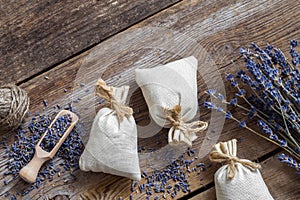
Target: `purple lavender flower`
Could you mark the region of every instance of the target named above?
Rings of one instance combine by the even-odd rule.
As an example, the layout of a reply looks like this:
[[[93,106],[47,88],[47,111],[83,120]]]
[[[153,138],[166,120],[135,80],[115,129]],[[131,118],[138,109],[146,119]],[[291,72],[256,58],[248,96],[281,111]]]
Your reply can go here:
[[[207,90],[207,93],[210,95],[214,95],[216,92],[216,90],[214,89],[211,89]]]
[[[247,53],[247,48],[242,47],[241,49],[240,47],[240,52],[243,56],[244,55]]]
[[[233,81],[234,77],[232,74],[228,74],[226,78],[227,80],[232,81]]]
[[[238,82],[234,80],[234,81],[231,82],[231,85],[234,87],[238,87]]]
[[[291,47],[294,48],[298,46],[298,41],[296,40],[291,40],[290,43]]]
[[[237,98],[233,98],[230,102],[230,105],[233,106],[237,106]]]
[[[287,147],[287,141],[285,140],[278,139],[279,142],[282,147]]]
[[[256,108],[252,106],[248,114],[248,118],[251,119],[253,119],[255,116],[257,112]]]
[[[258,120],[258,126],[259,126],[263,128],[269,126],[262,120]]]
[[[281,153],[283,154],[278,155],[278,158],[281,162],[286,164],[293,168],[294,168],[298,171],[300,171],[300,163],[297,163],[297,161],[291,157],[286,155],[287,154]]]
[[[232,115],[230,111],[226,112],[221,109],[221,106],[210,103],[205,103],[205,107],[220,111],[224,113],[226,119],[230,119],[236,121],[241,128],[246,128],[250,131],[281,147],[293,156],[300,160],[300,75],[299,71],[300,57],[297,50],[299,43],[295,40],[291,40],[290,45],[289,58],[287,58],[281,50],[268,44],[263,48],[252,42],[249,48],[242,47],[240,51],[245,63],[245,70],[241,70],[235,74],[229,74],[225,77],[236,91],[235,95],[245,102],[247,105],[242,104],[235,98],[227,101],[222,94],[214,95],[216,92],[210,94],[220,102],[231,106],[235,109],[241,109],[246,111],[248,119],[257,119],[257,124],[260,128],[262,133],[259,133],[246,125],[245,119],[239,119]],[[294,162],[292,157],[281,157],[282,161],[292,165]]]
[[[205,102],[204,105],[204,107],[211,109],[215,109],[216,107],[216,105],[214,103],[210,102]]]
[[[219,93],[218,93],[217,97],[220,102],[224,102],[225,99],[223,95]]]
[[[226,120],[227,119],[231,119],[232,117],[232,116],[231,112],[227,111],[225,115]]]
[[[238,126],[241,128],[245,128],[246,126],[246,122],[245,121],[241,121]]]
[[[223,108],[222,107],[218,107],[216,110],[219,112],[222,112],[223,110]]]
[[[236,96],[240,97],[244,97],[246,93],[247,92],[243,89],[240,89],[238,93],[236,93]]]

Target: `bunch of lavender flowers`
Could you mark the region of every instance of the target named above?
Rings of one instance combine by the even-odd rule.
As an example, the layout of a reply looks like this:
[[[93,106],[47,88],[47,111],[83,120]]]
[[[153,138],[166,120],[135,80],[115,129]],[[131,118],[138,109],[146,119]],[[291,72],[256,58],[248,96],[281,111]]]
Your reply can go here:
[[[226,118],[234,120],[238,123],[240,128],[245,128],[265,139],[281,147],[295,158],[282,154],[278,157],[281,162],[286,163],[300,172],[300,164],[296,160],[300,161],[300,92],[300,76],[299,69],[300,57],[295,48],[299,45],[297,40],[290,40],[290,55],[291,59],[289,60],[280,49],[274,47],[268,44],[264,50],[254,43],[248,48],[241,48],[240,53],[244,59],[246,70],[239,71],[236,75],[230,74],[226,74],[226,79],[230,81],[231,85],[236,91],[236,97],[227,101],[224,96],[211,89],[207,91],[210,96],[218,100],[222,104],[226,104],[242,110],[246,111],[249,119],[257,119],[257,124],[261,131],[260,133],[247,126],[246,120],[240,120],[234,116],[231,112],[225,112],[222,107],[211,102],[205,102],[204,106],[217,111],[224,112]],[[240,101],[246,102],[246,106],[243,106]]]

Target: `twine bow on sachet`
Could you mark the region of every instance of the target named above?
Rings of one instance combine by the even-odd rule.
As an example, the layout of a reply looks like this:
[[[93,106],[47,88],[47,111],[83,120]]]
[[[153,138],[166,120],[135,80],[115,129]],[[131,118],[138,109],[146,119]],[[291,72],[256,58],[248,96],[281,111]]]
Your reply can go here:
[[[252,162],[249,160],[244,159],[240,159],[236,157],[237,149],[237,141],[238,140],[234,139],[227,142],[221,142],[215,145],[212,152],[211,152],[209,156],[211,161],[213,162],[224,163],[228,164],[228,172],[227,177],[228,179],[232,179],[235,175],[237,170],[236,167],[236,163],[239,163],[253,171],[257,169],[260,169],[261,167],[258,163]]]
[[[132,115],[133,113],[133,109],[125,105],[117,100],[114,94],[114,89],[116,89],[116,88],[109,86],[107,86],[104,80],[100,79],[99,79],[95,87],[95,94],[101,98],[102,98],[107,102],[109,103],[111,109],[112,109],[115,111],[119,121],[120,123],[124,118],[125,116],[128,117]]]
[[[165,108],[164,111],[166,118],[171,124],[172,126],[169,131],[168,136],[168,141],[170,144],[175,143],[184,142],[188,144],[190,146],[192,146],[192,143],[197,137],[196,133],[202,131],[203,131],[207,128],[208,124],[207,122],[200,121],[196,121],[189,123],[183,121],[181,114],[181,105],[177,105],[173,108]]]

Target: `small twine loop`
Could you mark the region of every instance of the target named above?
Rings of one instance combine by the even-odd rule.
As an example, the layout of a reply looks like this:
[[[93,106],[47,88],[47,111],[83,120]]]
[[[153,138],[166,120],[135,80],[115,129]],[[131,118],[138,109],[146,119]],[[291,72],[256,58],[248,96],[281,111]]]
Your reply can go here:
[[[253,171],[262,167],[257,163],[245,159],[241,159],[235,156],[236,152],[237,141],[238,140],[234,139],[227,142],[221,142],[215,145],[213,150],[210,154],[209,157],[212,162],[224,163],[228,165],[229,168],[227,176],[228,179],[232,179],[235,175],[237,171],[236,167],[236,163],[239,163]]]
[[[6,84],[8,85],[1,86],[0,89],[0,132],[5,131],[12,130],[16,128],[21,124],[29,109],[29,98],[26,91],[13,84]]]
[[[95,87],[95,94],[101,98],[102,98],[108,103],[109,103],[111,109],[112,109],[115,111],[119,121],[121,122],[124,118],[126,115],[126,117],[130,117],[133,113],[133,109],[116,100],[116,98],[113,92],[113,87],[107,86],[104,80],[100,79],[99,79]]]
[[[191,146],[193,141],[197,138],[196,133],[202,131],[203,131],[208,127],[208,123],[206,122],[200,121],[196,121],[189,123],[183,121],[181,114],[181,105],[177,105],[173,108],[164,108],[164,112],[167,120],[171,122],[172,128],[170,129],[169,136],[169,143],[174,142],[182,141],[186,143]],[[176,132],[176,130],[180,130],[181,133],[176,134],[174,132],[174,136],[172,137],[172,131]]]

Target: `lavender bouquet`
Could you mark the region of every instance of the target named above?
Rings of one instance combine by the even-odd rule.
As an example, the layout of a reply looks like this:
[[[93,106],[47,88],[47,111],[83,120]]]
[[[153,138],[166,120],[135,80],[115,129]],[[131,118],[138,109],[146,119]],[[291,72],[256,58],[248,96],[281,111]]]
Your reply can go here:
[[[241,70],[236,75],[230,74],[226,74],[226,79],[230,81],[231,85],[236,91],[236,97],[230,100],[226,100],[224,96],[213,89],[209,89],[207,92],[210,96],[216,99],[222,104],[226,104],[242,110],[246,111],[249,120],[256,119],[257,124],[261,131],[256,131],[248,126],[245,120],[240,120],[234,116],[231,112],[225,112],[220,105],[212,102],[205,102],[204,106],[211,109],[216,110],[225,114],[226,119],[230,119],[236,121],[239,125],[239,127],[244,128],[269,141],[283,148],[290,156],[283,153],[278,156],[280,161],[287,164],[300,172],[300,164],[296,160],[300,161],[300,94],[300,79],[299,66],[300,58],[298,53],[295,49],[298,45],[298,41],[291,39],[289,52],[291,59],[289,60],[280,49],[274,47],[268,44],[263,50],[253,42],[249,48],[241,48],[240,52],[244,60],[247,71]],[[240,102],[247,102],[242,104]]]

